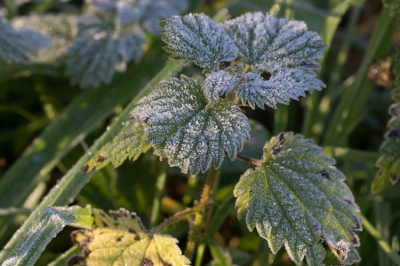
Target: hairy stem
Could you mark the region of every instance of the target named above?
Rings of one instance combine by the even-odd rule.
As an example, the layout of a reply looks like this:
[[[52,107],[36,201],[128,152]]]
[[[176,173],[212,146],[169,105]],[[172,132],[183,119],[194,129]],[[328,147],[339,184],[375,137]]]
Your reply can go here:
[[[195,206],[194,208],[190,208],[177,213],[174,215],[166,219],[159,225],[155,228],[151,230],[151,234],[155,234],[159,233],[165,229],[170,225],[179,220],[189,215],[199,213],[199,211]]]
[[[196,215],[193,227],[189,234],[185,255],[187,258],[192,259],[196,246],[203,224],[205,216],[209,202],[210,196],[211,195],[217,171],[215,170],[213,164],[210,169],[210,172],[203,190],[202,196],[200,202],[199,211]]]
[[[369,233],[377,242],[382,249],[391,259],[395,264],[400,265],[400,257],[395,250],[391,248],[391,247],[387,242],[383,240],[382,236],[379,233],[369,221],[360,213],[359,213],[362,223],[364,227]]]

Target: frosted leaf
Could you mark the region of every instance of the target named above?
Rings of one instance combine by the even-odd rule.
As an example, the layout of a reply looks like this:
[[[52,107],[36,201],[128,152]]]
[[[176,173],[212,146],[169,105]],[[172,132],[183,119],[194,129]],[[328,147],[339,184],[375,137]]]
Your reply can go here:
[[[4,60],[6,64],[25,62],[30,60],[36,57],[39,50],[49,48],[51,44],[51,39],[44,35],[31,29],[27,28],[23,28],[17,31],[6,21],[4,17],[0,15],[0,60]]]
[[[117,1],[116,7],[117,19],[117,23],[119,27],[123,27],[133,23],[135,23],[139,22],[143,15],[144,10],[145,8],[141,6],[136,5],[136,6],[127,1]]]
[[[249,139],[249,132],[250,128],[247,118],[235,104],[229,101],[221,100],[211,108],[206,108],[208,102],[200,86],[194,79],[181,75],[181,79],[172,78],[160,83],[158,88],[148,96],[140,100],[137,107],[131,111],[130,117],[143,121],[146,136],[154,148],[156,154],[162,157],[167,157],[171,166],[179,166],[185,174],[189,170],[194,175],[200,171],[204,172],[213,164],[216,169],[222,164],[225,151],[233,161],[237,153],[243,148],[242,137]]]
[[[53,62],[61,57],[66,51],[68,47],[76,35],[77,30],[75,25],[77,20],[76,16],[60,14],[55,15],[47,14],[43,15],[34,15],[17,17],[12,22],[14,28],[18,30],[27,27],[51,38],[52,40],[50,49],[44,49],[39,51],[38,56],[34,61],[45,62]]]
[[[336,160],[323,154],[323,149],[315,145],[313,141],[292,133],[282,133],[268,141],[264,148],[264,156],[261,165],[254,170],[250,169],[243,175],[234,190],[234,194],[237,199],[236,204],[239,219],[244,218],[250,231],[256,228],[259,234],[268,241],[271,250],[274,254],[284,245],[291,259],[298,264],[306,257],[308,265],[321,265],[326,253],[321,243],[325,241],[343,264],[348,265],[358,262],[360,258],[355,247],[359,246],[359,240],[353,230],[362,230],[361,222],[357,214],[359,210],[350,189],[344,184],[345,176],[333,166]]]
[[[161,33],[166,34],[162,39],[169,45],[163,49],[171,53],[170,59],[178,60],[185,64],[189,62],[193,62],[202,67],[207,71],[215,71],[221,62],[235,60],[238,54],[238,49],[235,45],[233,40],[229,36],[225,34],[223,27],[215,22],[204,14],[190,14],[182,17],[178,16],[164,18],[159,24],[162,28]]]
[[[68,262],[68,265],[85,265],[89,266],[112,265],[138,266],[142,265],[165,266],[165,265],[184,266],[190,265],[190,261],[182,253],[177,245],[178,240],[170,236],[157,234],[150,235],[143,226],[139,218],[135,213],[131,213],[123,208],[118,211],[109,211],[111,217],[102,211],[93,210],[93,215],[95,222],[96,228],[89,230],[79,230],[72,233],[72,240],[76,243],[79,248],[79,253]]]
[[[217,72],[212,72],[208,74],[203,84],[204,91],[207,98],[210,102],[209,106],[212,106],[219,101],[219,96],[226,95],[232,92],[239,83],[241,78],[232,75],[225,71],[219,71]]]
[[[265,15],[260,12],[254,13],[247,13],[235,19],[225,22],[225,27],[228,34],[234,40],[239,50],[240,55],[248,62],[254,65],[258,69],[262,71],[271,71],[278,65],[296,67],[312,71],[320,68],[319,63],[315,60],[322,57],[326,46],[322,41],[321,37],[315,32],[308,31],[306,24],[302,21],[288,20],[283,18],[279,19],[267,14]]]
[[[132,121],[130,122],[125,122],[125,126],[117,136],[113,138],[113,140],[103,146],[97,154],[86,164],[84,169],[86,173],[93,170],[98,170],[111,163],[113,168],[120,166],[127,158],[132,162],[136,160],[139,156],[141,154],[147,151],[152,145],[146,140],[144,132],[143,127],[139,121]]]
[[[71,207],[47,207],[38,215],[36,223],[32,225],[28,233],[24,237],[19,245],[11,255],[11,256],[4,261],[0,266],[30,265],[34,265],[34,264],[50,241],[67,225],[73,223],[78,223],[84,226],[90,227],[93,223],[93,219],[91,216],[91,210],[88,208],[81,208],[77,206]]]
[[[144,53],[142,46],[146,41],[145,37],[139,33],[131,33],[120,35],[115,34],[112,30],[112,26],[105,21],[99,18],[90,16],[85,16],[79,20],[78,28],[79,30],[78,36],[69,49],[66,59],[66,74],[71,76],[71,81],[75,84],[79,83],[81,87],[85,88],[90,86],[97,87],[102,83],[110,83],[116,71],[124,71],[126,67],[126,63],[132,60],[139,61],[142,57]]]
[[[392,90],[392,98],[397,102],[390,106],[389,113],[392,117],[389,121],[387,126],[389,129],[385,135],[385,140],[382,144],[380,149],[382,156],[377,160],[376,166],[380,168],[374,179],[372,186],[372,191],[377,192],[381,190],[387,183],[389,180],[393,185],[399,180],[400,176],[400,86]]]
[[[276,104],[280,103],[288,105],[290,103],[290,99],[294,99],[299,100],[299,96],[305,96],[305,91],[312,92],[313,89],[320,90],[325,87],[324,83],[318,79],[315,78],[315,74],[309,74],[295,68],[282,67],[272,72],[270,79],[266,80],[264,79],[258,74],[250,72],[245,75],[246,82],[241,85],[237,90],[236,97],[240,99],[245,104],[249,104],[254,109],[256,105],[263,109],[265,104],[276,109]]]
[[[238,90],[237,97],[241,98],[244,103],[248,103],[254,110],[256,104],[263,109],[265,103],[272,107],[276,108],[276,103],[280,103],[289,104],[290,99],[298,99],[299,96],[305,96],[305,91],[320,90],[325,86],[322,81],[317,79],[314,71],[320,68],[319,64],[316,60],[322,57],[326,46],[322,41],[320,36],[314,32],[308,31],[306,24],[300,21],[281,19],[276,18],[268,14],[265,15],[260,12],[254,13],[247,13],[235,19],[225,22],[225,28],[229,36],[234,40],[236,45],[239,49],[240,56],[247,62],[251,64],[251,70],[256,73],[266,72],[271,74],[271,78],[265,81],[260,77],[251,72],[246,75],[247,83],[242,85]]]

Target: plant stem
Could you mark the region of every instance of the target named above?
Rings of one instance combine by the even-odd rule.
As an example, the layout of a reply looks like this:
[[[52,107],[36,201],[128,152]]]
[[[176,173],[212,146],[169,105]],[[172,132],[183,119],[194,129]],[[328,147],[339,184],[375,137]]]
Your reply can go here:
[[[252,164],[258,166],[259,166],[263,163],[260,160],[252,158],[249,158],[241,155],[237,155],[236,158],[238,160]]]
[[[211,195],[217,171],[214,167],[214,165],[210,166],[210,171],[205,185],[203,189],[203,192],[200,200],[199,211],[196,215],[193,227],[189,234],[185,255],[187,258],[192,259],[194,252],[203,224],[203,223],[209,202],[210,196]]]
[[[167,178],[168,164],[166,160],[165,160],[161,162],[160,169],[156,179],[156,186],[155,193],[153,199],[151,216],[150,221],[150,227],[154,227],[158,223],[161,206],[161,198],[164,191],[165,186]]]
[[[364,227],[369,233],[377,242],[385,253],[390,257],[395,264],[400,265],[400,257],[395,250],[393,250],[389,244],[385,241],[384,241],[382,237],[374,227],[368,220],[368,219],[361,214],[362,213],[359,213],[362,223]]]
[[[195,207],[191,208],[190,208],[177,213],[174,215],[166,219],[159,225],[155,228],[151,230],[151,234],[155,234],[159,233],[169,226],[170,225],[178,220],[179,220],[188,215],[195,214],[199,213],[199,210]]]

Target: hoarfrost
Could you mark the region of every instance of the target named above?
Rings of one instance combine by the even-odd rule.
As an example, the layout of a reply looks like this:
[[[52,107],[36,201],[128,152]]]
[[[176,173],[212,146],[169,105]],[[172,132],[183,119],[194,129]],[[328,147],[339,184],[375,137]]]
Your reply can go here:
[[[225,71],[219,71],[217,72],[213,72],[208,74],[203,84],[203,88],[206,96],[209,101],[210,101],[209,106],[213,106],[217,102],[219,101],[219,96],[226,95],[232,92],[239,83],[241,78],[232,75]]]
[[[188,170],[194,175],[207,170],[213,161],[215,169],[221,166],[226,151],[232,161],[236,156],[237,152],[243,148],[242,138],[249,139],[249,132],[250,128],[247,118],[236,105],[229,101],[221,100],[211,108],[206,109],[207,101],[200,86],[194,79],[181,75],[181,79],[174,78],[161,82],[158,88],[149,95],[138,102],[138,106],[131,112],[130,116],[142,121],[147,138],[152,144],[155,149],[155,153],[162,157],[167,157],[171,166],[179,166],[185,174]]]
[[[31,227],[29,231],[24,237],[16,250],[11,255],[11,257],[6,259],[2,264],[2,266],[11,266],[23,264],[24,265],[33,265],[48,244],[66,225],[77,222],[78,216],[88,216],[81,219],[87,220],[89,213],[86,209],[82,209],[79,207],[75,206],[73,207],[50,207],[46,208],[38,215],[37,222]]]
[[[4,60],[8,64],[15,63],[19,63],[28,61],[36,57],[39,50],[48,48],[51,46],[52,40],[48,37],[38,32],[26,27],[21,29],[17,31],[8,23],[4,17],[0,13],[0,60]]]
[[[223,27],[215,22],[204,14],[190,14],[182,17],[177,16],[166,18],[161,21],[160,25],[162,29],[161,33],[166,34],[162,39],[169,45],[164,49],[172,54],[170,58],[180,61],[185,64],[189,62],[193,62],[202,67],[207,71],[215,71],[221,62],[235,60],[238,54],[238,49],[233,41],[225,32]]]
[[[345,178],[339,170],[332,166],[336,161],[332,158],[322,154],[323,150],[302,136],[291,133],[282,133],[268,141],[264,148],[263,164],[254,170],[250,169],[242,176],[234,191],[239,219],[244,218],[250,231],[256,228],[259,234],[267,240],[273,253],[277,252],[284,245],[292,260],[299,265],[305,256],[309,265],[321,265],[326,253],[321,244],[325,238],[328,245],[341,261],[346,264],[351,264],[361,260],[355,247],[359,245],[358,237],[354,234],[353,230],[362,230],[357,212],[360,211],[354,202],[354,198],[350,190],[344,183]]]
[[[238,89],[238,96],[243,102],[247,103],[254,109],[255,104],[263,109],[264,103],[275,108],[277,102],[288,104],[290,99],[298,99],[299,96],[305,96],[304,92],[315,89],[319,90],[326,86],[322,82],[315,77],[314,71],[319,69],[320,65],[316,60],[322,57],[326,46],[322,41],[320,36],[314,32],[308,31],[306,24],[300,21],[281,19],[276,18],[267,14],[265,15],[260,12],[254,13],[247,13],[235,19],[227,21],[224,25],[227,33],[234,40],[236,45],[239,49],[240,56],[247,62],[251,64],[252,71],[256,73],[266,72],[271,74],[271,78],[265,82],[259,77],[252,73],[248,73],[246,79],[250,81]]]

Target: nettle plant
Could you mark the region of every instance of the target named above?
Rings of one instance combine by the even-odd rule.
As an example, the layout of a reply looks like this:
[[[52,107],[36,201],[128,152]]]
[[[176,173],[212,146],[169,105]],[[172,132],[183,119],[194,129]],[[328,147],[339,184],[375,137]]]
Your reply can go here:
[[[195,175],[209,171],[200,201],[195,203],[193,207],[177,213],[149,231],[144,228],[136,214],[123,210],[110,212],[110,217],[103,211],[89,208],[46,208],[31,229],[34,238],[44,245],[50,241],[47,235],[55,235],[67,224],[74,223],[93,228],[80,230],[73,233],[72,238],[79,248],[79,253],[69,260],[70,265],[190,265],[209,207],[215,178],[225,156],[247,162],[251,167],[241,177],[234,190],[238,219],[244,219],[250,232],[256,228],[259,235],[267,241],[272,252],[276,253],[284,246],[292,260],[299,265],[305,257],[308,265],[323,265],[326,244],[343,265],[351,265],[361,260],[358,252],[359,240],[355,232],[363,229],[358,215],[359,209],[350,190],[344,182],[346,177],[334,166],[335,161],[311,140],[293,132],[282,133],[272,138],[264,145],[262,159],[244,157],[238,154],[243,148],[243,139],[249,140],[251,127],[242,107],[262,108],[266,105],[275,109],[278,103],[289,104],[290,100],[305,96],[306,91],[320,90],[326,85],[316,77],[315,71],[321,68],[317,60],[321,58],[326,47],[317,33],[309,31],[304,22],[277,18],[260,12],[246,14],[219,24],[203,14],[193,14],[163,18],[160,24],[166,45],[165,50],[172,54],[170,58],[186,64],[193,63],[202,68],[206,78],[202,81],[183,75],[160,82],[155,90],[140,100],[130,114],[132,121],[124,122],[123,130],[110,142],[105,145],[85,166],[85,172],[97,170],[110,163],[116,167],[128,158],[133,162],[141,154],[152,147],[160,159],[167,158],[170,166],[179,166],[184,173]],[[167,226],[188,215],[195,215],[189,234],[186,251],[182,254],[173,237],[160,234]],[[32,237],[26,237],[4,265],[14,265],[18,262],[34,260],[42,252],[40,246],[27,258],[27,250],[31,249]]]

